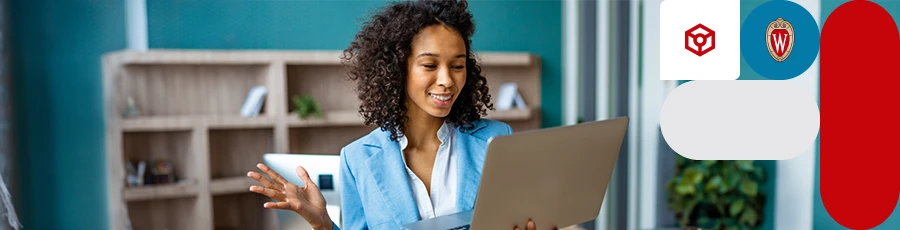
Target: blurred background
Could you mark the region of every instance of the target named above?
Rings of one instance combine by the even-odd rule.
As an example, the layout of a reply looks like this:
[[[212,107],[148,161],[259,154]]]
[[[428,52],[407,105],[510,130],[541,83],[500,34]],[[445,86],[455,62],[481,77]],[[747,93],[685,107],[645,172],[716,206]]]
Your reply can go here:
[[[340,76],[337,52],[346,48],[368,14],[386,2],[380,1],[239,0],[1,0],[0,5],[0,172],[4,183],[3,218],[19,220],[24,229],[121,229],[129,222],[136,229],[271,229],[274,216],[261,208],[264,198],[246,191],[247,181],[239,178],[267,152],[337,154],[334,150],[372,129],[353,116],[355,98],[347,99],[348,88],[335,78]],[[650,229],[681,226],[726,226],[730,229],[844,229],[827,214],[818,193],[818,142],[799,158],[783,161],[692,161],[681,158],[667,146],[659,131],[659,112],[666,95],[682,82],[659,81],[659,0],[601,1],[498,0],[470,2],[470,9],[477,23],[472,49],[482,54],[495,99],[501,83],[515,83],[527,106],[490,114],[513,125],[517,131],[566,125],[627,115],[633,119],[599,218],[579,226],[585,229]],[[268,86],[268,94],[257,118],[243,118],[237,114],[250,90],[257,85]],[[821,23],[843,0],[798,0]],[[137,169],[141,160],[158,177],[128,177],[127,160]],[[797,79],[815,90],[818,86],[818,63]],[[874,0],[900,20],[900,1]],[[876,229],[900,229],[900,214],[895,214]],[[741,0],[741,18],[765,0]],[[742,68],[741,80],[762,79],[748,68]],[[323,117],[303,118],[310,108],[324,112]],[[14,229],[14,223],[2,219],[0,229]],[[313,100],[296,97],[311,94]],[[129,107],[140,113],[127,113]]]

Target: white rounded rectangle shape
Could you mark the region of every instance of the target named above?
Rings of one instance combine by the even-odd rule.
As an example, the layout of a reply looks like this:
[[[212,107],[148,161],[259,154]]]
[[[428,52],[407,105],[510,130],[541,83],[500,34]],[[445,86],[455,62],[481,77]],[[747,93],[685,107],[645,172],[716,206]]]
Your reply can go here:
[[[674,151],[689,159],[700,160],[784,160],[794,158],[811,147],[819,132],[819,109],[815,96],[796,82],[773,80],[755,80],[753,81],[696,81],[688,82],[678,87],[668,95],[661,110],[660,125],[664,139]]]
[[[736,80],[740,75],[740,1],[726,0],[664,0],[660,6],[660,80]],[[707,39],[691,40],[686,36],[686,32],[705,34],[709,32],[715,33]],[[700,55],[689,49],[697,49],[695,44],[700,44],[708,50]],[[710,30],[691,30],[700,23]]]

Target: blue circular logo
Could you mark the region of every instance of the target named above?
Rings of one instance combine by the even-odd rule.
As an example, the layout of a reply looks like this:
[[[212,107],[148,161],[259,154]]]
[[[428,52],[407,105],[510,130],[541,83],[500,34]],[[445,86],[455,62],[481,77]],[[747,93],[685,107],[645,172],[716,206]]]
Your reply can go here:
[[[754,71],[769,79],[776,80],[784,80],[793,78],[803,73],[812,65],[819,51],[819,27],[812,15],[803,7],[791,1],[779,0],[774,0],[762,4],[754,9],[747,17],[741,27],[741,52],[747,63]]]

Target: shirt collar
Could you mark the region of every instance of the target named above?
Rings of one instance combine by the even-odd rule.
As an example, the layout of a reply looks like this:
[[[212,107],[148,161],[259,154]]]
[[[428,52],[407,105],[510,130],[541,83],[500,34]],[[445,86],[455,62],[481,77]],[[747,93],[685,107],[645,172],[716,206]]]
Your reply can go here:
[[[438,139],[440,140],[442,145],[448,143],[452,129],[450,124],[446,122],[443,122],[442,125],[437,132]],[[405,135],[401,135],[398,139],[401,149],[401,151],[405,150],[408,144],[408,140],[406,136]]]

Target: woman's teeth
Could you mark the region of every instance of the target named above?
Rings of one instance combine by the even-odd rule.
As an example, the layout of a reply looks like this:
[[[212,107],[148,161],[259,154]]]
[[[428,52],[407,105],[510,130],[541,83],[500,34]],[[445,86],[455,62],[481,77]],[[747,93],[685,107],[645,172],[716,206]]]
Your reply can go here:
[[[451,96],[452,95],[441,95],[429,94],[431,97],[441,101],[446,101],[450,100]]]

